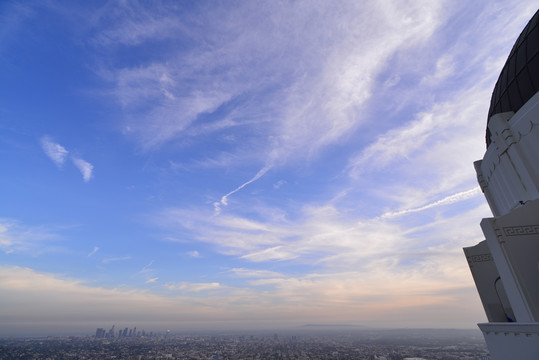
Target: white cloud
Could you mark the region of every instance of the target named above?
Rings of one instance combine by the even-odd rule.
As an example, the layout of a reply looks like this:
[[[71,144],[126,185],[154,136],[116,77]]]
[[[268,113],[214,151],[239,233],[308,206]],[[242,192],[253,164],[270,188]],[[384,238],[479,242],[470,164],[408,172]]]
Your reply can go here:
[[[249,278],[279,278],[284,277],[284,275],[280,273],[274,271],[262,270],[251,269],[241,268],[233,268],[229,270],[235,275],[235,276]]]
[[[98,250],[99,252],[99,248],[100,247],[94,246],[93,250],[86,256],[90,257],[92,256],[96,253],[97,253]]]
[[[214,211],[216,215],[220,214],[222,206],[224,206],[228,205],[228,199],[230,196],[244,188],[246,186],[252,183],[260,178],[265,174],[271,169],[271,166],[267,165],[265,167],[258,171],[256,175],[248,181],[244,183],[238,187],[222,197],[220,201],[213,204],[214,206]]]
[[[41,142],[43,150],[48,157],[59,167],[63,165],[68,154],[68,151],[64,147],[59,144],[52,141],[50,137],[46,136],[41,138]]]
[[[460,236],[457,243],[453,243],[451,248],[456,251],[468,242],[480,241],[481,231],[477,223],[481,217],[486,215],[484,201],[476,197],[478,191],[474,188],[422,206],[418,209],[409,209],[405,213],[421,213],[424,218],[420,223],[408,223],[406,219],[397,220],[404,211],[390,211],[383,216],[370,219],[356,218],[333,206],[328,205],[320,207],[304,207],[300,214],[294,214],[295,219],[292,223],[285,218],[276,218],[258,222],[239,216],[212,216],[202,211],[198,212],[192,209],[185,211],[176,209],[167,211],[159,216],[162,226],[192,231],[199,240],[214,245],[216,249],[224,254],[259,263],[265,263],[272,260],[285,261],[293,259],[298,265],[307,263],[339,268],[350,266],[363,268],[384,259],[391,259],[395,261],[394,266],[408,262],[409,249],[430,248],[429,242],[436,244],[448,244],[454,241],[453,232],[442,226],[446,221],[462,224],[458,229]],[[461,215],[448,217],[452,213],[458,208]],[[427,250],[420,258],[428,257],[431,250]]]
[[[281,180],[277,181],[277,182],[273,184],[273,188],[275,189],[279,189],[279,188],[287,183],[288,182],[284,180]]]
[[[327,146],[344,141],[367,121],[360,113],[375,90],[376,78],[396,53],[421,45],[434,34],[444,17],[442,2],[425,1],[404,5],[399,2],[358,4],[353,2],[342,2],[337,6],[321,3],[314,6],[309,2],[299,1],[284,7],[271,3],[262,6],[246,3],[233,8],[217,6],[209,12],[193,14],[197,20],[189,26],[184,25],[187,20],[170,21],[175,10],[166,11],[142,9],[137,4],[119,6],[121,17],[112,10],[103,15],[113,29],[105,28],[96,37],[99,50],[116,54],[120,44],[128,48],[147,41],[167,41],[172,34],[188,39],[196,38],[207,46],[170,49],[177,55],[164,61],[159,58],[116,68],[101,68],[100,74],[113,85],[112,94],[125,111],[125,134],[136,138],[144,149],[154,149],[168,142],[195,136],[198,142],[214,141],[216,134],[230,139],[225,131],[241,126],[245,134],[240,141],[231,142],[231,167],[248,165],[260,169],[251,179],[238,185],[213,203],[215,213],[219,214],[231,196],[266,174],[267,170],[299,160],[312,159]],[[201,158],[220,158],[220,153],[208,155],[202,150]],[[217,110],[225,108],[217,116],[212,116]]]
[[[114,24],[112,28],[101,33],[93,40],[95,44],[102,46],[107,45],[113,45],[121,44],[131,46],[137,45],[146,41],[151,40],[177,37],[179,33],[184,32],[186,29],[184,24],[176,18],[166,14],[158,18],[153,17],[147,13],[145,9],[134,3],[126,4],[118,3],[119,8],[115,9],[118,12],[122,12],[122,16],[125,22],[118,24]],[[113,13],[112,15],[118,15]]]
[[[383,167],[398,159],[406,158],[408,154],[419,149],[424,149],[424,142],[431,136],[435,134],[436,127],[443,126],[438,119],[434,119],[432,114],[422,114],[421,118],[401,128],[392,129],[387,133],[378,138],[376,142],[363,151],[359,157],[353,160],[351,167],[353,176],[358,176],[357,173],[365,167]]]
[[[488,104],[491,93],[487,83],[483,82],[470,87],[456,90],[442,102],[438,103],[416,115],[415,119],[399,127],[394,128],[379,136],[356,156],[350,159],[347,171],[350,176],[350,189],[347,196],[352,196],[359,193],[369,193],[368,198],[377,205],[378,211],[385,208],[384,212],[388,214],[401,211],[396,209],[416,209],[420,212],[425,205],[477,186],[473,162],[483,157],[485,149],[484,134],[486,121],[484,104]]]
[[[107,264],[113,262],[123,261],[130,260],[131,258],[131,256],[125,256],[121,257],[104,258],[101,263]]]
[[[76,157],[72,157],[72,161],[74,165],[78,168],[82,175],[85,182],[88,182],[92,177],[93,170],[94,166],[88,162],[80,158]]]
[[[479,186],[475,187],[475,188],[444,197],[444,198],[423,206],[417,208],[407,209],[391,212],[384,213],[381,217],[386,218],[395,217],[417,212],[423,211],[434,207],[439,206],[451,204],[471,198],[476,196],[482,194],[481,190]]]
[[[31,254],[35,256],[44,252],[55,251],[59,249],[51,245],[51,241],[56,239],[59,237],[54,234],[52,230],[43,226],[30,226],[12,219],[0,218],[0,249],[4,251],[6,254],[17,253],[22,253]]]
[[[425,1],[415,4],[357,4],[353,2],[342,2],[337,6],[321,3],[315,5],[302,1],[283,7],[269,2],[265,5],[245,3],[232,9],[218,6],[203,14],[192,14],[199,20],[186,27],[184,18],[171,21],[174,11],[167,12],[142,9],[136,5],[126,6],[119,18],[112,10],[104,16],[114,18],[112,29],[105,29],[96,38],[108,40],[95,42],[103,50],[117,49],[117,45],[133,46],[143,41],[165,41],[172,35],[188,38],[201,38],[207,46],[181,49],[176,57],[161,61],[157,58],[150,62],[122,68],[103,68],[100,73],[114,84],[113,94],[131,115],[126,121],[126,133],[136,136],[147,149],[181,137],[202,135],[241,125],[247,126],[253,131],[263,131],[268,134],[267,139],[257,138],[256,143],[247,139],[234,150],[241,160],[256,151],[258,156],[265,156],[264,163],[285,163],[290,158],[311,156],[321,148],[338,141],[363,122],[356,113],[370,96],[376,75],[395,52],[422,43],[431,36],[440,22],[442,4]],[[210,114],[229,101],[240,97],[251,93],[249,102],[239,104],[222,117],[198,121],[199,115]],[[278,83],[283,90],[269,94],[265,89],[274,88]]]
[[[181,282],[177,284],[166,284],[165,287],[170,290],[180,290],[190,292],[198,292],[212,290],[216,290],[222,288],[222,285],[216,282],[208,283],[195,283]]]
[[[259,251],[251,252],[242,256],[242,258],[248,260],[257,262],[261,262],[273,260],[290,260],[299,257],[299,254],[292,251],[289,251],[286,247],[282,246],[275,246],[273,247],[265,248]]]
[[[314,274],[285,278],[266,278],[253,285],[257,287],[272,286],[272,291],[226,288],[224,295],[212,292],[212,296],[203,296],[206,290],[219,289],[223,287],[217,283],[181,283],[171,287],[190,292],[194,297],[166,297],[139,290],[121,289],[109,289],[86,285],[82,281],[36,271],[28,268],[9,266],[1,266],[0,271],[0,335],[12,335],[16,332],[50,334],[51,326],[69,331],[86,332],[109,323],[133,324],[141,328],[160,329],[164,326],[173,329],[193,330],[202,328],[214,330],[224,323],[228,330],[232,328],[267,328],[268,324],[291,324],[298,325],[315,322],[339,322],[371,325],[380,323],[380,319],[387,318],[389,326],[401,326],[412,323],[422,326],[472,327],[474,321],[482,321],[480,303],[471,286],[464,287],[456,281],[449,287],[435,278],[419,279],[415,273],[383,274],[368,278],[359,272],[327,274]],[[455,277],[460,281],[460,274],[446,274]]]
[[[194,251],[190,251],[186,254],[189,254],[187,255],[193,258],[200,258],[202,257],[200,253],[196,250],[192,250]]]
[[[57,143],[53,142],[49,136],[43,136],[41,139],[42,148],[46,155],[60,168],[64,164],[69,153],[63,146]],[[92,177],[92,174],[94,166],[88,162],[80,158],[75,156],[71,156],[71,159],[74,165],[78,168],[82,175],[85,182],[89,181]]]
[[[137,272],[137,275],[140,275],[145,279],[143,283],[147,284],[155,282],[159,279],[156,275],[157,271],[151,266],[154,264],[154,260],[151,260],[149,263],[144,266],[143,266],[141,270]]]
[[[399,58],[387,76],[388,80],[398,74],[405,76],[418,76],[418,84],[401,84],[395,89],[384,88],[383,97],[392,99],[389,104],[379,103],[381,112],[387,107],[394,110],[383,114],[399,125],[391,127],[383,133],[375,135],[368,146],[364,146],[360,153],[350,160],[349,174],[357,179],[372,176],[374,172],[379,177],[388,172],[399,172],[398,180],[402,183],[409,183],[413,173],[422,175],[423,187],[429,182],[426,192],[435,192],[434,187],[439,186],[439,194],[455,192],[462,188],[471,186],[471,181],[475,182],[474,175],[470,164],[483,156],[485,145],[479,139],[484,138],[486,113],[494,84],[508,52],[512,45],[523,24],[523,17],[529,19],[530,13],[526,6],[518,7],[506,3],[482,9],[466,27],[455,31],[451,22],[444,24],[444,31],[436,33],[436,37],[429,48],[422,48],[406,57]],[[463,4],[452,4],[448,13],[463,11]],[[401,107],[417,107],[415,114],[401,112]],[[488,35],[479,29],[490,28]],[[391,192],[402,192],[402,189],[394,188]],[[512,16],[506,16],[507,11],[514,12]]]
[[[152,264],[153,266],[154,260],[152,260],[140,270],[140,273],[146,273],[155,271],[151,268]]]
[[[88,331],[105,323],[132,323],[140,325],[145,323],[155,329],[161,327],[163,323],[173,323],[204,321],[223,318],[223,311],[217,307],[213,308],[202,304],[197,304],[187,299],[167,298],[139,290],[121,289],[111,289],[89,286],[80,281],[46,273],[40,273],[28,268],[12,266],[0,266],[0,288],[2,292],[0,299],[0,334],[5,335],[13,335],[18,328],[23,333],[51,332],[51,325],[59,329],[70,329],[78,323],[76,331]]]

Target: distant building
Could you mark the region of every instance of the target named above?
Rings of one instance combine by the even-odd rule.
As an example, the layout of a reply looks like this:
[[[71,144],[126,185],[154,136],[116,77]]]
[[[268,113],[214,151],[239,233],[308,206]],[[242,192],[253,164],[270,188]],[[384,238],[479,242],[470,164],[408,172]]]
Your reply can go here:
[[[539,58],[539,10],[529,22],[518,38],[512,49],[493,91],[487,125],[486,137],[487,149],[483,159],[474,163],[479,183],[494,217],[481,220],[481,226],[486,239],[475,246],[464,249],[473,277],[489,322],[478,325],[484,335],[492,360],[526,360],[539,359]]]
[[[106,332],[104,328],[97,328],[96,331],[95,338],[105,338]]]
[[[115,326],[113,325],[111,329],[109,331],[106,337],[109,338],[114,338],[115,336],[115,329],[114,331]]]

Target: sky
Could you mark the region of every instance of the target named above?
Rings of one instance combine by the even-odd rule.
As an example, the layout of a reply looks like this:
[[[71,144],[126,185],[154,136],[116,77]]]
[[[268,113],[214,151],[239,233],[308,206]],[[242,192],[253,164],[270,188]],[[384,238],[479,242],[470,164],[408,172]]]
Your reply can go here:
[[[0,336],[95,331],[95,327],[132,326],[149,330],[232,329],[292,327],[307,324],[340,324],[378,327],[473,328],[486,319],[462,250],[483,240],[479,221],[492,215],[478,187],[472,163],[485,153],[485,128],[492,89],[516,38],[536,10],[536,1],[405,1],[399,0],[345,1],[8,1],[0,1]]]

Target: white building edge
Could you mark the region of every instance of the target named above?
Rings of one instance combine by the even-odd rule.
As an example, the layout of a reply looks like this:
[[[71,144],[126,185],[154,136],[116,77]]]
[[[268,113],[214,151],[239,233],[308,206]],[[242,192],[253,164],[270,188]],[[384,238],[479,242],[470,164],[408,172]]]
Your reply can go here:
[[[463,248],[489,322],[478,324],[485,338],[492,360],[539,360],[539,85],[539,10],[530,21],[515,44],[494,89],[487,129],[487,150],[483,159],[474,163],[479,183],[494,217],[482,219],[481,226],[486,239],[475,246]]]

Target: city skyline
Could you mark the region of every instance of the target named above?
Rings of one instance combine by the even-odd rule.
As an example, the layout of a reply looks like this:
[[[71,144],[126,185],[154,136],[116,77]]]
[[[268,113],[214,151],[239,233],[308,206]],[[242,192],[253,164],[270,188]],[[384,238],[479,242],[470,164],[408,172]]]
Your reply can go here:
[[[0,159],[3,169],[0,179],[0,337],[55,329],[57,333],[99,328],[105,323],[176,330],[292,327],[310,323],[362,325],[372,327],[475,328],[485,317],[461,248],[484,239],[477,220],[491,215],[475,179],[473,161],[483,157],[488,107],[494,84],[517,36],[537,9],[533,1],[421,2],[241,2],[83,3],[52,1],[38,4],[7,1],[0,4],[0,95]]]

